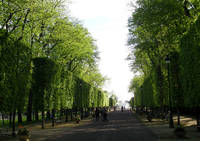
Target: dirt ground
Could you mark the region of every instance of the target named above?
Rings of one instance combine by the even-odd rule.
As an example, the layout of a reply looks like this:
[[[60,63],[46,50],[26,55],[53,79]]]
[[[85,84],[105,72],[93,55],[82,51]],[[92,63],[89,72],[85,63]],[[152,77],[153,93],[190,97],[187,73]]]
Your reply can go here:
[[[157,136],[159,141],[200,141],[200,133],[198,130],[197,132],[196,124],[196,120],[190,117],[185,116],[181,116],[181,125],[184,126],[185,129],[187,133],[185,138],[180,139],[175,136],[174,134],[174,130],[173,128],[169,128],[169,122],[165,120],[166,121],[164,121],[160,119],[153,119],[152,122],[149,122],[146,118],[146,116],[137,115],[138,118]],[[173,118],[174,122],[174,126],[177,127],[177,118],[175,115]]]
[[[102,121],[101,119],[97,121],[93,119],[82,120],[79,125],[73,122],[64,124],[59,124],[58,123],[56,127],[51,127],[51,123],[47,124],[46,123],[46,128],[42,130],[40,125],[36,125],[31,127],[27,127],[31,132],[31,136],[30,141],[157,141],[156,137],[141,121],[137,119],[136,115],[131,113],[130,111],[126,111],[122,112],[121,111],[117,111],[115,112],[110,112],[108,115],[108,121]],[[3,141],[7,140],[8,141],[17,141],[17,138],[10,138],[5,139],[5,137]]]
[[[41,129],[41,125],[39,123],[30,125],[24,127],[28,128],[31,132],[31,141],[73,141],[81,141],[79,140],[86,141],[84,140],[91,141],[133,141],[200,141],[200,132],[198,132],[195,126],[196,122],[193,118],[189,117],[181,116],[181,124],[186,128],[187,134],[185,138],[179,139],[174,135],[173,131],[174,129],[169,128],[169,122],[165,120],[165,121],[158,119],[153,119],[152,122],[148,122],[145,116],[142,116],[128,111],[122,112],[118,111],[109,113],[109,122],[103,122],[101,121],[97,122],[91,118],[83,120],[78,124],[74,122],[62,123],[57,123],[55,127],[51,127],[51,123],[46,123],[45,129]],[[0,141],[18,141],[18,138],[14,138],[10,136],[0,136]],[[174,122],[175,128],[177,125],[177,117],[174,117]]]
[[[52,127],[52,123],[50,122],[46,122],[45,125],[45,129],[41,129],[41,123],[35,123],[24,126],[23,127],[28,129],[32,135],[33,132],[47,131],[52,129],[63,128],[71,128],[80,126],[89,124],[90,123],[92,118],[88,118],[83,120],[78,124],[77,125],[74,121],[70,121],[66,123],[62,122],[64,123],[55,123],[55,125],[56,126]],[[12,137],[11,134],[11,128],[8,133],[8,135],[1,135],[0,133],[0,141],[18,141],[18,138],[16,137]],[[16,127],[16,132],[18,129],[18,127]]]

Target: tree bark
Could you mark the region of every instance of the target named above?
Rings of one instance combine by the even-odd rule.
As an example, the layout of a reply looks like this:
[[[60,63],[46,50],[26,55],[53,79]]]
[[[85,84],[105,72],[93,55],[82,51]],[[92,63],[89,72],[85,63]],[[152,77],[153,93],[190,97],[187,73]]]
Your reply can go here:
[[[15,122],[16,110],[14,110],[13,113],[12,126],[12,136],[16,137],[14,136],[16,136],[15,129]]]
[[[178,116],[177,114],[178,121],[178,125],[180,125],[180,112],[179,108],[177,108],[177,112]]]
[[[196,107],[196,114],[197,126],[200,126],[199,117],[199,107]]]
[[[18,111],[18,124],[22,124],[22,115],[21,111]]]
[[[4,113],[2,113],[2,124],[4,127],[5,122],[4,124]]]
[[[13,126],[12,125],[12,112],[10,112],[9,119],[9,127]]]
[[[51,118],[50,110],[47,111],[47,115],[46,119],[48,120],[52,119]]]
[[[52,109],[52,127],[56,126],[55,125],[55,109]]]
[[[68,122],[68,109],[66,109],[65,112],[65,122]]]
[[[73,110],[71,108],[71,122],[73,119]]]
[[[46,128],[44,127],[45,123],[45,117],[44,108],[42,111],[42,129]]]
[[[163,109],[164,111],[163,106],[164,99],[163,92],[163,77],[161,69],[161,68],[160,64],[157,68],[158,80],[156,80],[160,83],[158,83],[160,95],[159,94],[160,103],[161,113],[163,116],[163,111],[164,113]]]
[[[81,118],[82,120],[84,116],[83,113],[84,115],[84,110],[85,109],[81,108]]]
[[[37,110],[35,113],[35,120],[38,121],[39,119],[39,115]]]
[[[32,121],[32,98],[33,96],[32,89],[31,87],[29,94],[28,104],[27,109],[27,121]]]
[[[62,119],[63,113],[63,108],[61,108],[60,111],[60,121]]]

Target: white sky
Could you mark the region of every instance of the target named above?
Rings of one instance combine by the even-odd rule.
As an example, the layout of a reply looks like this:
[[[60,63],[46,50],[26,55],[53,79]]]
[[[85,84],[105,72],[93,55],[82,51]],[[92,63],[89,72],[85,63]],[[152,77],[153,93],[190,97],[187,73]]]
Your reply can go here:
[[[69,7],[71,16],[79,19],[82,23],[89,31],[94,39],[96,39],[96,43],[98,47],[100,54],[100,58],[101,58],[99,66],[101,73],[111,79],[105,84],[107,85],[103,88],[109,92],[113,91],[117,95],[118,99],[123,101],[128,100],[134,95],[129,93],[128,92],[128,88],[130,81],[133,76],[133,74],[128,66],[128,61],[125,60],[128,54],[128,47],[126,46],[127,42],[128,31],[127,26],[128,17],[130,16],[130,9],[128,6],[129,0],[71,0],[72,2]]]

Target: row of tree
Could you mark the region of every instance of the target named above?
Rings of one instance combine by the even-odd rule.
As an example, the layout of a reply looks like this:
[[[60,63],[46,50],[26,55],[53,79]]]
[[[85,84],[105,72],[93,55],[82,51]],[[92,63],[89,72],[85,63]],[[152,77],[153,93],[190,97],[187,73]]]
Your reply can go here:
[[[172,107],[178,111],[182,109],[191,108],[197,112],[197,118],[199,114],[200,98],[199,92],[200,86],[200,72],[199,65],[200,49],[200,2],[197,0],[152,0],[137,0],[137,4],[133,13],[129,20],[129,38],[128,42],[130,46],[131,51],[127,59],[131,61],[130,66],[134,72],[140,72],[132,79],[129,90],[134,93],[134,102],[131,103],[139,107],[160,107],[162,113],[169,105],[170,98],[172,101]],[[169,59],[170,63],[166,64],[166,59]],[[199,120],[197,119],[197,123],[199,126]]]
[[[112,107],[116,106],[116,105],[118,101],[117,96],[114,94],[112,94],[109,98],[109,106]]]
[[[93,39],[88,31],[76,20],[74,20],[65,15],[67,9],[64,9],[66,2],[61,0],[2,0],[0,3],[0,82],[0,112],[6,114],[10,113],[10,119],[12,116],[13,134],[15,130],[15,118],[18,113],[18,122],[22,122],[22,113],[26,112],[28,121],[32,121],[32,113],[34,113],[37,120],[40,112],[42,112],[42,118],[44,121],[44,113],[52,110],[54,111],[60,109],[71,109],[80,110],[83,108],[99,107],[108,106],[109,104],[108,94],[100,89],[104,83],[105,79],[100,73],[97,66],[99,58],[97,48]]]

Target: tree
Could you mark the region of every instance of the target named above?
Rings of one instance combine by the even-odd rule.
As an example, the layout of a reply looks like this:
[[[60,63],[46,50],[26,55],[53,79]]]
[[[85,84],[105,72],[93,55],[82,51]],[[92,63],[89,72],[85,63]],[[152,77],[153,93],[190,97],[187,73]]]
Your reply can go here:
[[[170,90],[172,94],[173,102],[173,107],[180,107],[180,102],[183,99],[187,99],[182,93],[185,86],[181,84],[185,78],[185,76],[180,75],[182,71],[182,66],[180,60],[186,55],[180,56],[180,49],[182,52],[182,45],[183,47],[182,39],[187,33],[190,29],[190,24],[194,22],[197,18],[199,14],[199,3],[195,0],[190,1],[184,0],[173,1],[173,0],[166,1],[162,0],[156,0],[152,1],[148,0],[138,0],[136,8],[129,20],[129,38],[128,42],[132,50],[127,60],[131,60],[131,68],[135,71],[139,71],[141,75],[141,80],[140,85],[134,86],[131,83],[130,88],[132,92],[134,89],[135,97],[135,105],[141,105],[145,104],[145,106],[150,105],[144,100],[147,98],[152,97],[153,105],[161,107],[162,113],[167,105],[169,100],[166,93],[168,89],[167,82],[167,69],[166,65],[164,61],[167,54],[169,54],[171,59],[170,70],[170,82],[171,86]],[[191,51],[187,50],[188,52],[187,56],[192,56]],[[143,90],[139,93],[139,86]],[[150,93],[146,92],[148,86]],[[188,76],[187,81],[190,79]]]
[[[112,107],[116,106],[117,102],[117,96],[114,94],[112,94],[109,99],[109,106]]]

